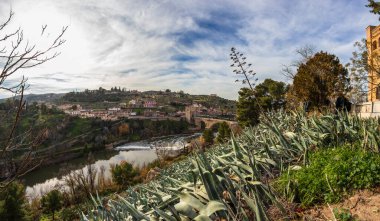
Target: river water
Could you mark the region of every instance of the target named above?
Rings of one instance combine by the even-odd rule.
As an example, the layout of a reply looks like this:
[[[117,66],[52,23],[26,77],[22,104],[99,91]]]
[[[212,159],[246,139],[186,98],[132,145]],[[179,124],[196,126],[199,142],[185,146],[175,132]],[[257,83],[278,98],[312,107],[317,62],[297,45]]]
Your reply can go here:
[[[199,134],[183,136],[172,136],[155,139],[149,141],[145,141],[130,143],[117,147],[113,150],[95,152],[92,157],[95,161],[91,165],[99,171],[103,166],[104,172],[104,177],[107,179],[111,177],[110,169],[112,164],[117,164],[123,161],[131,163],[135,166],[142,166],[151,162],[157,159],[157,154],[165,153],[167,155],[177,155],[191,139],[199,136]],[[31,172],[23,177],[24,184],[27,186],[26,191],[27,196],[31,198],[37,197],[55,188],[64,186],[64,181],[63,179],[68,173],[75,172],[82,170],[86,173],[85,167],[89,157],[85,157],[77,158],[63,163],[47,166]]]

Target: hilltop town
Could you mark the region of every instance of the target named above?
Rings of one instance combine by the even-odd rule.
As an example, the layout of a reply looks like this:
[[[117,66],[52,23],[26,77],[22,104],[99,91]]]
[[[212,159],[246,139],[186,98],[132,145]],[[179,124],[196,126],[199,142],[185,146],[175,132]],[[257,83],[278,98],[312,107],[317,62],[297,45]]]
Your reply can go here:
[[[73,116],[78,116],[82,118],[99,118],[103,120],[115,121],[121,118],[141,119],[180,118],[185,118],[187,113],[191,112],[196,115],[215,118],[234,119],[236,110],[236,101],[225,99],[220,97],[215,94],[207,95],[192,95],[182,92],[173,92],[168,89],[164,91],[146,91],[128,90],[115,87],[108,90],[101,88],[97,90],[87,90],[80,92],[72,92],[58,96],[47,94],[37,95],[26,97],[28,104],[37,103],[45,105],[49,108],[55,107],[67,114]]]

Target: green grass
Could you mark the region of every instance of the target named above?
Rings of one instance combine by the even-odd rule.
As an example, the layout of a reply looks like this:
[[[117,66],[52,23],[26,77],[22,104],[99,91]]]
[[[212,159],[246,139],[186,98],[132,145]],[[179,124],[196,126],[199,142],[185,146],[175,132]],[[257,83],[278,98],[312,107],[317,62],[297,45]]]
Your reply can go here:
[[[279,189],[292,201],[300,203],[304,206],[310,206],[321,203],[333,203],[338,201],[355,190],[359,189],[370,188],[380,184],[380,156],[378,153],[368,152],[359,147],[359,145],[344,145],[337,148],[328,148],[317,151],[311,154],[309,165],[297,170],[291,170],[287,173],[283,173],[279,179],[278,184]]]

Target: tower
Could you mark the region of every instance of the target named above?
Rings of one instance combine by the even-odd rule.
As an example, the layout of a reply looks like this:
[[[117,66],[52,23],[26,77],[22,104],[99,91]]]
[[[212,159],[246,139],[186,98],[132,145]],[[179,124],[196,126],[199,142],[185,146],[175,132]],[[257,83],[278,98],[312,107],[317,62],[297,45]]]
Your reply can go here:
[[[368,64],[369,68],[368,73],[368,101],[372,102],[380,100],[380,25],[378,26],[368,26],[366,29],[366,41],[368,53]]]
[[[185,109],[185,115],[187,122],[192,123],[194,123],[194,110],[192,106],[187,106]]]

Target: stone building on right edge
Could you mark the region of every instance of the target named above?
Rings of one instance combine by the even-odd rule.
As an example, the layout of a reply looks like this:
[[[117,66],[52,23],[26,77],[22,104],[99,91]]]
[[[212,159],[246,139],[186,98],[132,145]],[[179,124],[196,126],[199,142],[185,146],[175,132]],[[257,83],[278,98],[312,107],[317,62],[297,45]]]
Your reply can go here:
[[[371,102],[380,101],[380,45],[380,25],[378,26],[368,26],[366,30],[366,35],[368,55],[368,63],[369,67],[368,76],[368,102]]]
[[[376,26],[368,26],[366,29],[366,43],[368,54],[368,91],[367,102],[362,103],[355,106],[357,107],[351,108],[361,117],[380,117],[380,25]]]

